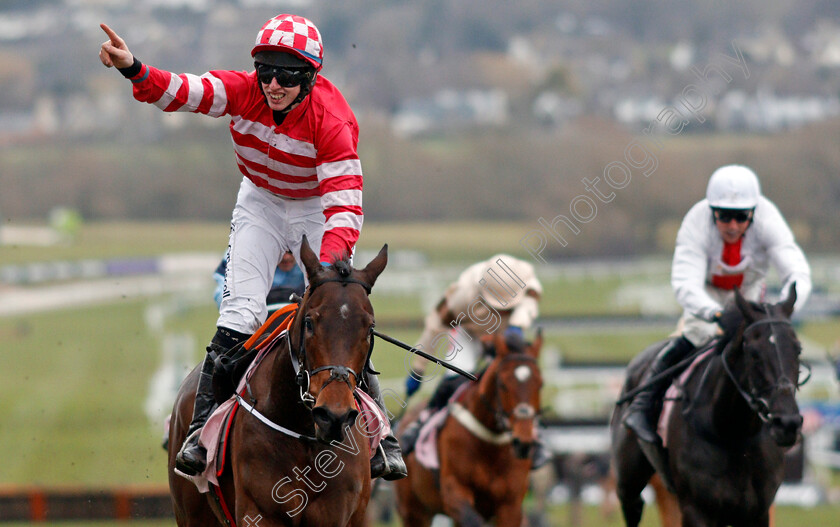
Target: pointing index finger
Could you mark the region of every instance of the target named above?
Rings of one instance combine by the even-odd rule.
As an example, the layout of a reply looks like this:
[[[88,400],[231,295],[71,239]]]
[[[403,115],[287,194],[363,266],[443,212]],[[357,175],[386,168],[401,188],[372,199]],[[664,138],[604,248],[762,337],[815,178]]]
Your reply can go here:
[[[107,35],[111,41],[115,46],[120,46],[123,42],[121,38],[107,25],[101,22],[100,26]]]

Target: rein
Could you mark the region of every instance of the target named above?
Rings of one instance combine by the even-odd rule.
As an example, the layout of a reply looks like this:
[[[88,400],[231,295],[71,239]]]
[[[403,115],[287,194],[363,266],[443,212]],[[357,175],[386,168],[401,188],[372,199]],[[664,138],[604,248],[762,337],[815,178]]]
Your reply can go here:
[[[760,395],[750,381],[749,391],[745,389],[737,379],[730,366],[727,359],[733,348],[728,346],[721,355],[721,361],[726,373],[739,393],[763,422],[768,423],[775,417],[770,411],[769,401]],[[767,318],[752,323],[744,329],[744,334],[755,327],[769,324],[771,332],[770,340],[773,344],[781,370],[782,356],[775,329],[778,324],[792,326],[791,320],[783,318]],[[781,390],[788,390],[795,391],[797,387],[802,385],[810,379],[810,367],[808,367],[809,374],[802,383],[795,384],[783,374],[776,385],[772,387],[771,395]],[[743,348],[743,339],[741,345]]]
[[[326,283],[339,283],[345,287],[349,284],[360,285],[369,296],[372,288],[365,282],[351,277],[348,270],[337,270],[338,276],[311,282],[308,290],[301,302],[298,314],[302,318],[299,323],[296,318],[294,325],[299,328],[299,335],[297,348],[293,350],[291,346],[291,332],[287,340],[290,359],[295,373],[295,378],[300,391],[300,399],[307,408],[312,409],[315,403],[315,399],[310,392],[310,382],[312,376],[322,371],[330,371],[330,376],[321,387],[322,390],[333,381],[345,382],[352,392],[355,388],[350,381],[350,375],[354,377],[355,385],[359,385],[359,373],[343,365],[331,365],[323,366],[310,370],[308,366],[308,357],[305,342],[305,324],[312,323],[305,312],[307,302],[316,288]],[[367,371],[373,374],[379,374],[370,365],[370,360],[373,349],[374,339],[371,332],[370,343],[363,371]]]
[[[307,317],[305,313],[305,306],[312,293],[317,287],[326,283],[335,282],[340,283],[344,286],[351,284],[361,285],[369,295],[372,287],[364,282],[346,275],[337,270],[339,276],[334,278],[328,278],[311,283],[307,292],[299,302],[295,319],[290,326],[299,326],[299,336],[297,349],[292,349],[291,329],[287,330],[282,334],[286,342],[290,359],[295,375],[296,383],[299,387],[301,402],[310,410],[314,407],[315,399],[309,391],[311,377],[321,371],[330,371],[330,376],[322,386],[322,389],[334,380],[346,383],[352,392],[356,389],[350,382],[350,375],[354,377],[357,387],[359,382],[359,374],[352,369],[342,365],[328,365],[309,370],[307,365],[308,361],[305,344],[305,330],[304,326],[307,322]],[[236,393],[236,398],[239,404],[247,411],[268,427],[281,433],[297,439],[312,441],[318,441],[315,437],[293,431],[275,423],[268,418],[254,407],[256,401],[251,397],[253,404],[249,404],[242,396]],[[369,365],[374,341],[372,333],[370,339],[370,345],[366,359],[365,370],[377,374]],[[247,390],[250,394],[250,385]]]
[[[512,433],[511,418],[519,420],[526,419],[533,419],[538,413],[530,404],[520,403],[515,406],[511,416],[504,411],[500,396],[503,386],[499,377],[497,367],[495,396],[492,404],[479,393],[479,399],[493,416],[496,428],[500,432],[495,432],[489,429],[464,407],[457,403],[453,403],[450,407],[453,417],[475,436],[487,442],[495,444],[504,444],[513,441]],[[537,361],[534,357],[521,352],[516,352],[503,357],[500,361],[499,367],[506,362],[515,360],[524,361],[536,365]]]

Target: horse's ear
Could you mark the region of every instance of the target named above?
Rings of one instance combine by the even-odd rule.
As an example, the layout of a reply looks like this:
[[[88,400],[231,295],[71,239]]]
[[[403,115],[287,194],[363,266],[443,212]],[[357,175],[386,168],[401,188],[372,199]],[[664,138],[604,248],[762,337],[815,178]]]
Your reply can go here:
[[[495,356],[500,357],[509,354],[509,349],[502,331],[495,331],[493,335],[493,343],[495,350]]]
[[[789,289],[788,296],[785,301],[781,303],[782,312],[784,313],[787,318],[789,318],[792,316],[795,302],[797,298],[796,287],[796,283],[794,282]]]
[[[312,282],[317,273],[321,271],[322,267],[316,254],[312,250],[308,242],[306,235],[304,235],[302,239],[300,251],[300,257],[306,271],[310,283]]]
[[[535,340],[531,344],[531,345],[526,347],[527,353],[535,358],[538,358],[543,344],[543,331],[541,327],[538,327]]]
[[[736,305],[741,312],[747,320],[754,320],[758,318],[758,314],[749,301],[745,299],[741,293],[739,288],[736,287],[734,290],[734,295]]]
[[[367,266],[359,272],[364,274],[365,278],[364,281],[372,287],[378,277],[385,268],[388,260],[388,245],[385,244],[374,259],[369,262]]]

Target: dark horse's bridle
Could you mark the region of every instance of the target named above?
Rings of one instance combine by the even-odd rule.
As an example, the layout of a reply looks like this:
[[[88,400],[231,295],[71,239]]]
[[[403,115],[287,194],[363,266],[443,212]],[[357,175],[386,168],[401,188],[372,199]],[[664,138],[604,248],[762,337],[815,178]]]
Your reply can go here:
[[[352,369],[342,365],[330,365],[318,367],[310,370],[305,343],[305,334],[307,327],[311,327],[311,320],[304,310],[304,305],[311,296],[316,288],[326,283],[339,283],[343,286],[354,284],[361,285],[369,296],[372,287],[368,284],[351,276],[351,269],[343,267],[334,268],[339,276],[311,282],[300,308],[300,314],[303,318],[299,324],[299,337],[296,349],[291,349],[291,333],[287,339],[289,347],[289,354],[295,374],[296,382],[299,387],[301,402],[311,410],[315,403],[315,399],[309,392],[311,377],[322,371],[330,371],[330,376],[321,387],[322,391],[331,382],[337,381],[346,383],[350,390],[355,390],[350,381],[350,374],[355,380],[355,384],[359,385],[359,374]],[[373,349],[374,340],[373,335],[373,326],[371,326],[369,334],[370,345],[365,363],[364,370],[377,374],[370,366],[370,359]]]
[[[751,377],[747,376],[749,386],[746,390],[733,373],[728,362],[728,355],[734,347],[728,346],[721,355],[721,361],[728,376],[742,397],[763,422],[768,423],[775,417],[770,410],[770,401],[775,394],[781,391],[789,391],[793,393],[810,379],[811,372],[808,363],[801,363],[808,370],[808,374],[803,381],[795,383],[783,373],[775,385],[769,389],[769,398],[761,397],[762,393],[766,393],[768,389],[761,392],[755,387]],[[783,325],[792,326],[791,321],[785,318],[768,318],[753,322],[743,330],[741,346],[743,346],[743,335],[755,327],[769,324],[771,332],[771,341],[774,345],[781,372],[783,363],[782,356],[775,330],[777,325]],[[769,312],[769,305],[764,308]]]

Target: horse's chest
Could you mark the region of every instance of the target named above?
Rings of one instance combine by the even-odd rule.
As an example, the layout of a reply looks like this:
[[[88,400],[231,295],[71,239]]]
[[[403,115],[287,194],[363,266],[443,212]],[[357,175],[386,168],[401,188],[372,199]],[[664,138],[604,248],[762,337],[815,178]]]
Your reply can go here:
[[[527,469],[523,470],[519,467],[515,467],[511,460],[504,456],[500,459],[496,458],[495,463],[469,463],[468,482],[473,489],[478,502],[482,499],[488,503],[490,508],[494,508],[498,503],[508,501],[525,492],[528,483],[527,476],[529,472]]]
[[[781,472],[773,469],[766,456],[754,448],[735,451],[730,451],[717,446],[705,443],[686,450],[677,461],[678,467],[676,473],[684,476],[675,479],[679,494],[693,496],[695,500],[705,502],[705,507],[739,515],[747,511],[753,512],[766,510],[781,480]]]

